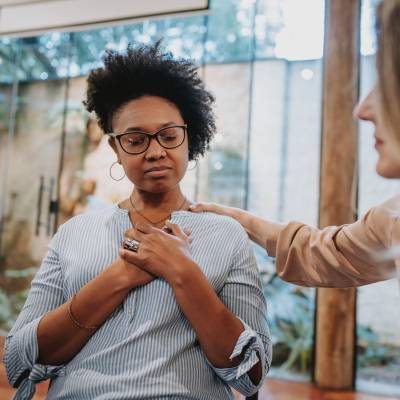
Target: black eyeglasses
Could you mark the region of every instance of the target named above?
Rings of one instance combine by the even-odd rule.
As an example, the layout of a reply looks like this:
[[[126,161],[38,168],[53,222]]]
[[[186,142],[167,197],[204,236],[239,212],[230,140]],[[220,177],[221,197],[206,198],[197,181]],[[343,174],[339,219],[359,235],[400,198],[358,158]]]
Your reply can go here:
[[[154,132],[149,133],[136,130],[128,131],[122,134],[108,133],[109,136],[118,140],[121,147],[127,154],[140,154],[146,151],[150,144],[151,139],[155,138],[160,145],[161,146],[166,149],[173,149],[179,147],[184,141],[187,128],[187,125],[173,125],[164,127]]]

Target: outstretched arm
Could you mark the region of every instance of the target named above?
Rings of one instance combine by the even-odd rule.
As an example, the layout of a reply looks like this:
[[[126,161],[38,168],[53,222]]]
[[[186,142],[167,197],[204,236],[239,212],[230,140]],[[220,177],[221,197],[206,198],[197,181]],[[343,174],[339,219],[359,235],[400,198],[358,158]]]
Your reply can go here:
[[[351,224],[339,226],[332,226],[321,229],[315,228],[299,222],[291,222],[287,224],[278,224],[261,218],[241,209],[222,206],[211,203],[200,203],[192,207],[192,211],[198,212],[205,211],[214,212],[232,217],[242,224],[252,240],[266,248],[268,254],[276,258],[276,266],[278,275],[286,281],[303,286],[328,287],[350,287],[363,285],[396,277],[395,257],[385,257],[385,253],[395,245],[394,235],[400,239],[400,225],[398,221],[397,214],[399,207],[398,200],[394,199],[370,210],[359,220]]]

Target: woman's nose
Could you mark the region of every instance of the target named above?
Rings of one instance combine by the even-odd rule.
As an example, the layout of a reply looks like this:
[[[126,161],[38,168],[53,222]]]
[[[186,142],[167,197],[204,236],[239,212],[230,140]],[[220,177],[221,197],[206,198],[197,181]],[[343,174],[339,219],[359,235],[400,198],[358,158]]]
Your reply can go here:
[[[356,120],[361,120],[375,122],[375,103],[376,91],[374,88],[369,94],[360,101],[354,109],[353,114],[353,118]]]
[[[149,146],[147,150],[146,149],[145,157],[147,160],[156,159],[162,158],[166,156],[166,154],[165,150],[158,142],[154,136],[150,140]]]

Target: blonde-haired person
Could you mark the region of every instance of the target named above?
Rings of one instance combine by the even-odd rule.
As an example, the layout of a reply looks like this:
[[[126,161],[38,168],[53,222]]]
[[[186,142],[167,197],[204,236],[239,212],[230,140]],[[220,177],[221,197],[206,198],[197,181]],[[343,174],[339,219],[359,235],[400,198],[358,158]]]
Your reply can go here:
[[[282,279],[302,286],[341,287],[359,286],[396,277],[396,269],[400,264],[400,258],[383,256],[400,245],[400,195],[370,210],[359,220],[349,225],[335,226],[319,229],[297,222],[282,224],[271,222],[240,209],[209,203],[200,203],[192,207],[192,211],[209,211],[230,216],[239,221],[246,230],[252,240],[265,247],[269,255],[276,257],[277,272]],[[375,129],[375,147],[379,156],[376,168],[378,174],[386,178],[400,178],[400,0],[385,0],[378,6],[378,47],[377,58],[378,80],[376,87],[358,104],[354,111],[354,115],[357,119],[373,122]]]

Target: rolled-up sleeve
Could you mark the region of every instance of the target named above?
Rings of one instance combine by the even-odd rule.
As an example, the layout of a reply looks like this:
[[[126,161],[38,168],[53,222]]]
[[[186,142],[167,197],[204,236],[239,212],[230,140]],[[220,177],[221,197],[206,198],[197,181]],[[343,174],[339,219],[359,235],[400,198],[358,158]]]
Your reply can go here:
[[[244,232],[237,244],[237,251],[234,257],[228,278],[219,296],[224,303],[242,322],[244,329],[238,339],[230,357],[232,359],[240,355],[244,358],[238,366],[227,368],[219,368],[213,367],[215,373],[237,391],[246,396],[252,395],[259,390],[269,370],[272,357],[272,344],[267,321],[267,307],[255,258],[250,246],[250,242]],[[255,384],[250,380],[248,373],[259,361],[262,368],[261,380]]]
[[[12,386],[18,389],[13,399],[29,399],[33,396],[37,382],[63,374],[64,370],[64,365],[54,366],[44,365],[37,363],[39,352],[37,337],[37,328],[42,317],[49,311],[63,304],[66,300],[63,293],[63,279],[57,250],[60,235],[56,234],[49,245],[48,251],[37,274],[33,280],[30,292],[21,312],[11,330],[6,338],[3,359],[9,381]]]

